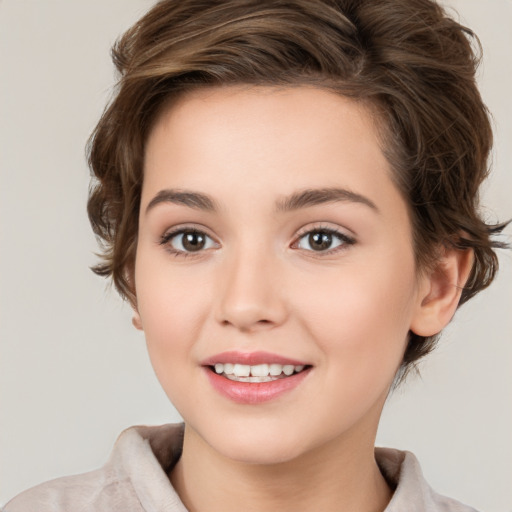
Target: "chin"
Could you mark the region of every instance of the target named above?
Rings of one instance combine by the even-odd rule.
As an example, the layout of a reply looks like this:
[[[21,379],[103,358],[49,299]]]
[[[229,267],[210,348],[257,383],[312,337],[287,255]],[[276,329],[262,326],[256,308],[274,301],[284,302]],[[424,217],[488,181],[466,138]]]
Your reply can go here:
[[[311,450],[314,443],[309,443],[304,431],[297,426],[288,424],[284,427],[272,421],[254,421],[249,424],[245,422],[230,425],[222,424],[213,429],[211,424],[205,429],[196,430],[200,437],[219,455],[226,458],[243,464],[270,465],[285,463],[299,458]],[[298,437],[293,434],[299,432],[303,434]]]
[[[306,450],[299,445],[288,442],[286,444],[273,442],[266,442],[262,443],[255,439],[244,442],[233,442],[232,438],[226,442],[225,451],[223,446],[218,447],[218,451],[227,458],[243,464],[264,465],[275,465],[290,462],[300,457]]]

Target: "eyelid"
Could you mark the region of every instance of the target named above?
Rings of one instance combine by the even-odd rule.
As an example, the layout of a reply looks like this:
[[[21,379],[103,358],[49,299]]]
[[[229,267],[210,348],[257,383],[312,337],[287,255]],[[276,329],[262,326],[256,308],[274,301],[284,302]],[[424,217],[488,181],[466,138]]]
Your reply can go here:
[[[191,256],[200,256],[212,249],[212,247],[195,251],[187,251],[174,248],[170,243],[173,238],[177,236],[188,232],[201,234],[210,239],[217,248],[220,244],[213,235],[211,235],[206,227],[195,224],[180,224],[166,230],[160,237],[158,243],[159,245],[164,246],[165,250],[176,256],[190,257]]]
[[[346,249],[350,246],[356,244],[356,238],[352,235],[348,235],[342,228],[319,223],[302,227],[297,233],[290,247],[294,249],[298,249],[313,254],[318,257],[327,256]],[[196,257],[200,256],[214,248],[218,248],[221,246],[216,237],[209,233],[210,230],[204,226],[196,224],[180,224],[167,229],[159,238],[158,244],[165,247],[167,251],[176,256],[181,256],[185,257],[190,256]],[[196,251],[187,251],[174,248],[170,243],[173,238],[178,235],[186,232],[199,233],[213,241],[214,247],[210,247]],[[341,243],[334,248],[323,251],[315,251],[312,249],[304,249],[297,246],[305,236],[315,232],[324,232],[338,238]]]
[[[300,229],[290,247],[296,249],[302,250],[308,253],[313,253],[315,256],[319,257],[331,255],[338,252],[346,249],[350,246],[355,244],[357,240],[353,235],[349,235],[338,227],[329,226],[323,223],[315,225],[308,225]],[[315,232],[323,232],[328,233],[338,238],[342,243],[335,247],[324,251],[317,251],[299,248],[298,244],[305,236]]]

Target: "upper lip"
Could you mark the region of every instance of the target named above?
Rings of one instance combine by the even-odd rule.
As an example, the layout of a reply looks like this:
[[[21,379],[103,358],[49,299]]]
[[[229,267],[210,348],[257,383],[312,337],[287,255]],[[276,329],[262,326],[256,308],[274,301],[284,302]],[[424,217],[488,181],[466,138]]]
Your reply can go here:
[[[275,364],[299,366],[302,365],[307,365],[308,363],[268,352],[262,351],[251,352],[227,351],[212,356],[202,361],[200,365],[207,366],[213,366],[218,363],[244,364],[252,366],[260,364]]]

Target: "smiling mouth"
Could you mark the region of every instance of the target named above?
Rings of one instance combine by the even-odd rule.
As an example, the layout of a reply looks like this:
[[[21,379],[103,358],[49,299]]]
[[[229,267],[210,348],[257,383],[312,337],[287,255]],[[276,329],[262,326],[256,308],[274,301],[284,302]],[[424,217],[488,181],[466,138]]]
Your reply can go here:
[[[251,383],[257,383],[270,382],[286,378],[302,372],[311,366],[305,365],[275,364],[277,363],[252,365],[225,363],[217,363],[209,368],[213,372],[232,381]]]

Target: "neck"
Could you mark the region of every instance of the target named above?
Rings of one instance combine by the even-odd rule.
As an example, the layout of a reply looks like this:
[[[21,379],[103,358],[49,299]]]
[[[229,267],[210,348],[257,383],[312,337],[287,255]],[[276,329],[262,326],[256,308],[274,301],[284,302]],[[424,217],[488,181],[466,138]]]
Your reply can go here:
[[[191,512],[219,511],[230,512],[243,510],[247,512],[266,510],[292,510],[296,512],[307,512],[316,510],[354,512],[382,512],[391,498],[392,493],[381,474],[374,457],[373,441],[362,446],[353,439],[342,440],[337,439],[290,461],[268,465],[244,463],[223,457],[206,444],[194,431],[186,427],[182,457],[171,474],[172,483],[187,508]]]

